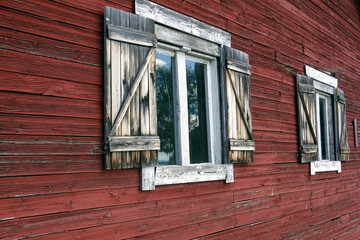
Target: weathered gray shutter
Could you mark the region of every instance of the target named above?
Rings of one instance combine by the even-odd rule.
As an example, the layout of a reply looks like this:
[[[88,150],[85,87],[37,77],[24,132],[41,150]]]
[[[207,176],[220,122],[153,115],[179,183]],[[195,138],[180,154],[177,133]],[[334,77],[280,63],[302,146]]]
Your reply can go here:
[[[337,128],[338,134],[337,132],[338,142],[338,160],[343,161],[349,161],[349,155],[350,151],[348,143],[347,127],[346,120],[346,100],[344,96],[344,92],[338,88],[336,89],[337,109]]]
[[[111,169],[132,168],[136,167],[157,165],[157,151],[160,147],[160,142],[157,132],[155,62],[155,54],[156,38],[154,34],[154,21],[137,15],[125,12],[109,7],[105,7],[104,21],[105,25],[104,33],[105,35],[105,79],[104,83],[105,121],[105,169]]]
[[[316,123],[316,97],[314,83],[312,78],[307,76],[297,75],[296,80],[297,78],[296,90],[297,88],[297,96],[298,124],[299,141],[300,149],[300,159],[302,163],[312,162],[317,160],[318,144],[317,140]]]
[[[246,163],[253,162],[253,153],[255,149],[255,145],[253,140],[252,127],[251,105],[250,96],[250,81],[251,67],[249,64],[249,58],[247,54],[235,49],[226,46],[222,46],[221,55],[221,81],[222,117],[223,149],[224,147],[223,158],[225,162],[234,163]]]

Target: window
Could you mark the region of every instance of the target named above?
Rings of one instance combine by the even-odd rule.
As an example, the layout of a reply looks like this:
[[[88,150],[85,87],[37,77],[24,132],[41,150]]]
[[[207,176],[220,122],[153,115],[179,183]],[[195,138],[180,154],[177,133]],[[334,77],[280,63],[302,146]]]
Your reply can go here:
[[[341,161],[348,161],[349,152],[346,123],[346,104],[343,92],[337,86],[337,79],[325,73],[306,66],[305,68],[307,76],[297,75],[298,111],[298,121],[300,152],[300,158],[302,162],[310,162],[312,176],[317,172],[332,171],[336,171],[341,172]]]
[[[135,0],[136,15],[106,7],[105,11],[105,169],[141,168],[141,190],[154,190],[156,185],[160,185],[218,180],[233,182],[233,163],[243,163],[252,162],[255,147],[252,136],[250,93],[250,75],[251,71],[248,55],[230,47],[230,34],[165,8],[154,3],[142,0]]]
[[[333,126],[332,121],[332,112],[333,110],[330,96],[322,93],[316,93],[316,105],[318,110],[317,113],[317,127],[318,125],[317,133],[319,137],[319,143],[318,160],[326,160],[335,159],[334,154],[334,148],[330,148],[329,141],[334,139],[333,131],[331,131]],[[330,159],[330,150],[332,157]]]
[[[220,120],[219,97],[217,73],[217,62],[216,58],[204,55],[201,57],[196,56],[180,51],[180,49],[171,51],[159,48],[156,54],[157,100],[158,134],[160,138],[161,146],[158,154],[158,161],[159,165],[186,165],[200,163],[221,163],[221,142],[216,141],[221,138],[220,128],[216,128],[213,126],[220,126]]]

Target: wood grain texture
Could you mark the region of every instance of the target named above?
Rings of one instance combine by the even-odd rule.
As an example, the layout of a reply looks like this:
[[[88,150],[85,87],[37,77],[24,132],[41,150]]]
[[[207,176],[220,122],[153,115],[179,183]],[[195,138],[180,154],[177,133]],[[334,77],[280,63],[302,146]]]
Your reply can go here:
[[[155,89],[155,51],[152,46],[157,43],[154,33],[154,20],[148,19],[112,8],[107,7],[105,10],[105,34],[106,40],[105,44],[106,50],[105,63],[105,83],[107,98],[105,102],[105,107],[107,116],[105,119],[105,150],[108,152],[105,157],[105,162],[106,168],[119,169],[153,165],[157,163],[156,151],[150,152],[150,149],[157,149],[157,147],[149,147],[147,139],[143,141],[135,141],[132,148],[130,140],[126,142],[126,152],[124,144],[109,142],[109,137],[118,136],[157,136],[157,131]],[[152,125],[150,132],[150,121]],[[142,148],[140,144],[145,144]]]
[[[223,140],[229,142],[229,150],[223,149],[229,152],[229,163],[248,163],[253,161],[253,154],[255,143],[251,142],[253,147],[249,148],[248,140],[252,141],[253,137],[250,90],[250,78],[251,68],[249,64],[249,56],[245,53],[238,50],[223,46],[223,51],[222,52],[226,69],[222,68],[225,72],[224,74],[225,83],[222,85],[223,89],[226,85],[226,90],[223,90],[224,94],[226,91],[226,100],[227,115],[224,119],[228,119],[227,124],[228,139]],[[234,141],[237,143],[235,148]]]
[[[336,90],[337,96],[337,114],[338,134],[338,143],[340,147],[339,160],[342,161],[349,161],[349,156],[350,150],[348,142],[347,124],[346,119],[346,100],[344,96],[344,92],[341,90],[337,88]]]
[[[300,159],[302,163],[310,162],[318,160],[317,154],[318,148],[317,133],[316,108],[316,104],[315,89],[313,83],[313,79],[305,76],[297,75],[297,95],[298,123],[299,139],[300,153],[301,151]]]
[[[359,239],[359,172],[360,150],[354,146],[353,119],[360,119],[359,54],[360,27],[358,3],[353,0],[275,0],[250,1],[224,0],[151,1],[180,13],[219,28],[231,34],[231,46],[248,54],[251,67],[251,102],[253,135],[256,146],[253,163],[234,165],[234,182],[230,184],[219,181],[158,186],[155,191],[140,192],[140,169],[103,170],[103,148],[104,136],[101,132],[103,125],[104,76],[103,67],[110,64],[111,56],[104,62],[103,27],[104,5],[135,13],[134,0],[76,0],[13,1],[5,0],[0,2],[0,220],[0,235],[5,238],[68,239],[79,237],[90,239],[236,239],[240,236],[245,239]],[[308,164],[298,164],[296,73],[304,75],[304,65],[335,74],[340,88],[346,98],[346,121],[340,122],[347,130],[350,161],[342,162],[342,173],[324,172],[311,176]],[[135,136],[140,132],[140,110],[135,102],[130,102],[130,135]],[[155,128],[152,102],[149,98],[149,118],[150,132]],[[132,46],[128,51],[138,55],[141,48]],[[133,101],[141,102],[140,91],[136,91]],[[139,158],[139,152],[130,156],[132,162]],[[228,147],[228,133],[222,129],[227,141],[222,147]],[[227,107],[222,106],[222,112],[228,113]],[[139,68],[141,60],[133,62]],[[131,81],[135,73],[129,71]],[[234,86],[241,86],[239,80]]]

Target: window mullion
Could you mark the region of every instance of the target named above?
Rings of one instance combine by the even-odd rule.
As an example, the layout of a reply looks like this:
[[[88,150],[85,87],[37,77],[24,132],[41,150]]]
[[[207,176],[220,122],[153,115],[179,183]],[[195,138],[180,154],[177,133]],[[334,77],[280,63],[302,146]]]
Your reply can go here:
[[[187,87],[186,76],[185,53],[178,51],[175,54],[175,61],[174,94],[175,102],[174,106],[175,116],[176,152],[177,165],[190,165],[189,142],[188,116]]]

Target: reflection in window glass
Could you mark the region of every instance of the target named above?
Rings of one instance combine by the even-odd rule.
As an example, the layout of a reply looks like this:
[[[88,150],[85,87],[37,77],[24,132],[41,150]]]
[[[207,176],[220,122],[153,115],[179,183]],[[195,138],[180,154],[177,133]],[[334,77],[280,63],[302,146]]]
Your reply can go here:
[[[173,96],[172,68],[174,61],[173,57],[168,56],[157,53],[156,56],[156,82],[157,86],[156,88],[157,108],[158,130],[158,136],[159,134],[161,144],[160,149],[158,152],[158,165],[171,165],[176,163],[175,158],[175,148],[174,125]]]
[[[328,152],[328,140],[327,121],[326,101],[327,100],[323,98],[319,98],[319,112],[320,128],[321,148],[321,152],[322,158],[323,160],[328,159],[329,159]]]
[[[205,98],[205,73],[206,65],[204,64],[189,60],[186,60],[186,74],[187,82],[188,104],[188,111],[189,133],[190,157],[190,163],[201,163],[208,162],[208,156],[207,133],[206,105]]]

